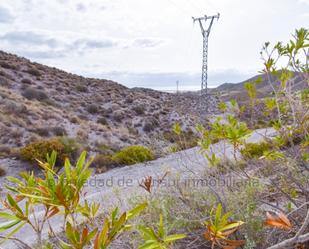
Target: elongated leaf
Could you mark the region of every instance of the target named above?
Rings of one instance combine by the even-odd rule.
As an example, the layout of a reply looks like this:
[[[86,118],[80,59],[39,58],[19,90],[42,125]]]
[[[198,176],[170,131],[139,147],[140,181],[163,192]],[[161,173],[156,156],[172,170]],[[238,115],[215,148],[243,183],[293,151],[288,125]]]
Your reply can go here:
[[[114,237],[120,230],[125,223],[126,221],[126,213],[123,213],[121,217],[114,223],[114,226],[110,234],[111,234],[112,237]]]
[[[85,151],[83,151],[80,156],[77,162],[76,166],[76,170],[78,174],[81,172],[82,168],[85,163],[87,152]]]
[[[66,243],[62,241],[60,241],[60,247],[63,249],[73,249],[73,247]]]
[[[143,244],[143,245],[138,248],[139,249],[155,249],[160,248],[160,246],[159,248],[160,244],[158,244],[158,242],[154,240],[149,240],[147,241]]]
[[[13,220],[20,219],[14,215],[7,213],[0,212],[0,218],[11,220]]]
[[[223,231],[235,228],[237,228],[245,223],[241,221],[236,221],[238,222],[232,222],[226,225],[219,230],[219,231]]]
[[[167,242],[172,242],[178,240],[183,239],[187,236],[184,234],[173,234],[175,235],[170,235],[165,238],[164,241]]]
[[[0,232],[6,231],[7,230],[13,227],[21,222],[23,220],[15,220],[15,221],[4,223],[1,225],[0,223]]]
[[[6,241],[10,238],[22,228],[26,223],[24,220],[23,222],[12,231],[2,240],[1,239],[0,244],[4,243]]]
[[[139,205],[134,208],[128,212],[127,217],[127,219],[131,219],[133,218],[144,210],[148,205],[149,204],[145,202],[145,203]]]
[[[23,216],[23,212],[14,199],[10,194],[7,194],[7,199],[9,203],[11,206],[12,207],[14,207],[19,213],[19,214]]]
[[[160,214],[160,219],[158,231],[158,234],[160,238],[164,238],[165,237],[165,233],[164,224],[163,216],[164,215]]]

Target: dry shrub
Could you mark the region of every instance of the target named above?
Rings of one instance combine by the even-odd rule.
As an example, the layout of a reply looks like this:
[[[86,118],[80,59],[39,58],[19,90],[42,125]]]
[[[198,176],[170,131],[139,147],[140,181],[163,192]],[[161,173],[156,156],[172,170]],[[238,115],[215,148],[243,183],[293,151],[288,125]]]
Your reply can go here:
[[[22,97],[23,96],[28,99],[31,100],[35,99],[39,101],[47,100],[48,98],[47,94],[42,90],[36,89],[31,87],[27,87],[22,93]]]
[[[5,171],[4,167],[0,166],[0,177],[2,177],[6,175],[6,169]]]

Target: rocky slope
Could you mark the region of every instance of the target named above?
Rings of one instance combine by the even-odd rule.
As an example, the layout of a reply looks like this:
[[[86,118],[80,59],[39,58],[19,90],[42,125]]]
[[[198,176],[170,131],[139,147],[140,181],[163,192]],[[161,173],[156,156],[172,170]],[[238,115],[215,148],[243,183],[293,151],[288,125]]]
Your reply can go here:
[[[177,122],[181,123],[183,128],[189,132],[200,119],[198,92],[192,92],[175,94],[140,88],[131,89],[110,80],[87,78],[62,71],[58,69],[42,65],[17,56],[0,51],[0,166],[6,166],[8,157],[15,148],[19,148],[33,141],[58,136],[66,136],[76,139],[89,151],[94,153],[100,152],[100,148],[110,148],[116,151],[127,145],[138,144],[150,147],[159,155],[165,154],[171,142],[164,136],[169,133],[173,125]],[[216,114],[219,98],[226,101],[232,98],[245,102],[247,96],[243,88],[244,82],[236,84],[224,84],[215,89],[212,89],[210,114]],[[263,97],[271,93],[269,85],[265,80],[265,75],[258,75],[247,81],[254,81],[261,76],[262,82],[257,85],[258,96]],[[307,86],[300,76],[295,74],[295,89],[302,89]],[[208,114],[206,119],[211,120],[212,116]],[[18,162],[9,162],[15,167]]]
[[[186,129],[196,123],[196,111],[197,102],[195,96],[179,95],[144,89],[130,89],[115,82],[108,80],[86,78],[32,62],[26,59],[0,51],[0,156],[11,148],[20,147],[34,140],[55,136],[66,136],[78,138],[94,152],[99,144],[117,148],[132,144],[141,144],[148,145],[156,141],[164,142],[162,138],[162,133],[171,130],[172,125],[176,122],[181,122]]]

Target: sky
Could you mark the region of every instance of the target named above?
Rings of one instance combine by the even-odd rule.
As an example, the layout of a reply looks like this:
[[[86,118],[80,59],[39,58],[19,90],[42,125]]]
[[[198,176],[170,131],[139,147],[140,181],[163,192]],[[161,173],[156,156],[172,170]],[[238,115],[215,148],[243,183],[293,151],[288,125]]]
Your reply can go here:
[[[220,19],[214,22],[209,39],[209,78],[208,85],[212,87],[225,83],[236,83],[254,76],[263,67],[259,52],[264,42],[287,41],[296,28],[309,27],[309,0],[118,0],[0,0],[0,49],[22,56],[43,64],[56,67],[77,74],[90,77],[111,79],[129,87],[144,87],[169,91],[176,89],[176,83],[178,79],[180,90],[192,90],[200,88],[202,56],[202,37],[199,25],[193,22],[191,18],[220,13]]]

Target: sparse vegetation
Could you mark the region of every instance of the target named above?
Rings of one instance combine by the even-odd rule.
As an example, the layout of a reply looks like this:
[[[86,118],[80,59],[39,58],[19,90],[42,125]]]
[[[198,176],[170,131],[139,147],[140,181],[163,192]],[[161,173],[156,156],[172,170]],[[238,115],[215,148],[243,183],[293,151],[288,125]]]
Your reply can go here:
[[[132,110],[138,115],[142,115],[145,114],[145,107],[140,105],[136,106],[133,106]]]
[[[76,88],[77,91],[85,93],[89,91],[88,90],[87,86],[83,85],[77,85]]]
[[[60,142],[58,138],[50,138],[52,139],[37,141],[32,143],[20,149],[20,158],[25,161],[30,161],[28,162],[36,163],[36,160],[39,160],[43,162],[46,160],[46,155],[52,151],[56,151],[58,155],[58,157],[61,162],[57,162],[59,163],[63,162],[66,156],[64,153],[64,145]]]
[[[113,155],[112,158],[116,163],[123,165],[129,165],[142,162],[149,161],[154,159],[154,155],[153,154],[148,148],[141,146],[130,146],[121,150]]]
[[[34,76],[39,77],[42,75],[40,71],[38,69],[34,68],[28,68],[30,69],[26,70],[27,73]]]
[[[31,87],[27,87],[22,93],[22,97],[23,96],[28,99],[31,100],[35,99],[36,100],[40,101],[47,100],[48,98],[48,96],[44,91],[36,89]]]
[[[88,106],[87,107],[87,111],[91,114],[97,114],[99,111],[99,107],[97,105],[93,104],[92,104]]]
[[[32,83],[32,81],[31,80],[27,78],[24,78],[20,81],[24,84],[28,84],[31,85]]]
[[[244,147],[240,151],[243,157],[247,159],[251,159],[253,158],[257,159],[263,156],[264,154],[265,153],[271,149],[271,145],[269,143],[265,142],[260,142],[262,143],[246,143]]]
[[[100,154],[99,154],[95,156],[93,162],[92,161],[92,166],[93,166],[101,173],[105,172],[114,167],[114,166],[118,164],[113,160],[112,155]]]
[[[19,153],[21,160],[28,161],[36,164],[36,160],[43,162],[46,160],[46,155],[52,151],[57,152],[59,161],[57,161],[57,165],[62,164],[66,158],[74,158],[80,147],[79,146],[74,139],[65,137],[56,137],[48,139],[36,141],[25,146],[25,147],[21,148]]]
[[[104,125],[108,125],[107,119],[105,117],[101,117],[97,119],[97,123]]]
[[[2,177],[6,175],[6,170],[4,169],[5,168],[0,165],[0,177]]]

